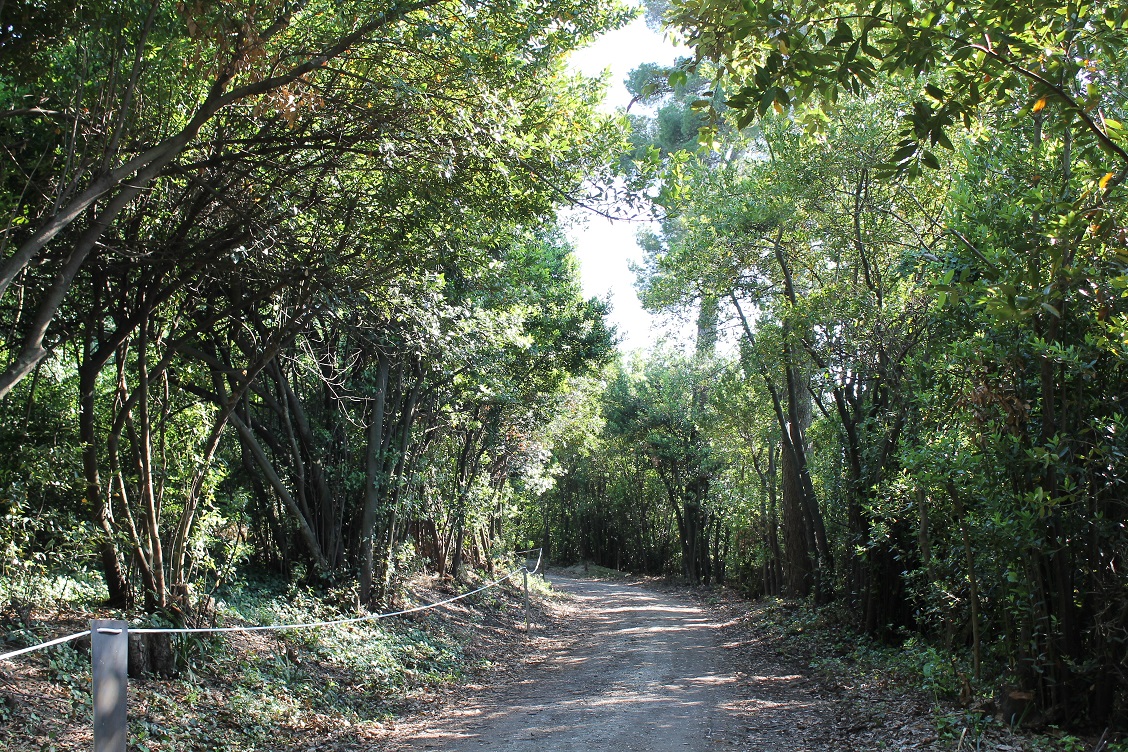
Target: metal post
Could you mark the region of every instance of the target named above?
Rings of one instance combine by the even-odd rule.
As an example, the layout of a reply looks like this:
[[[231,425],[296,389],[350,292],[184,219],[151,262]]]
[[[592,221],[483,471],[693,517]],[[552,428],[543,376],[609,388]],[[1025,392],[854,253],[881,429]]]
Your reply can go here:
[[[529,609],[528,573],[527,567],[522,570],[524,589],[524,603],[526,627],[526,633],[530,632]]]
[[[127,711],[128,624],[122,621],[106,620],[91,620],[91,651],[93,687],[94,752],[126,752],[127,736]]]

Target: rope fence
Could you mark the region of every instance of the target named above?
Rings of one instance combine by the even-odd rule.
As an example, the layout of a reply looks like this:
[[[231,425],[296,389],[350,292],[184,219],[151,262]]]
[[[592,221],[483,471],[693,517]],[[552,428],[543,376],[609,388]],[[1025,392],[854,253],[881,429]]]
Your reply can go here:
[[[15,657],[36,651],[68,642],[82,638],[91,634],[90,629],[77,633],[25,648],[0,655],[0,661],[8,660]]]
[[[526,634],[530,631],[528,576],[539,571],[542,562],[543,550],[537,548],[513,552],[518,555],[526,553],[526,565],[475,589],[443,600],[395,611],[342,619],[288,624],[198,628],[130,628],[127,622],[115,620],[92,620],[90,629],[0,655],[0,662],[90,636],[93,685],[94,729],[94,752],[125,752],[127,736],[126,706],[127,702],[128,634],[193,634],[277,631],[321,628],[373,621],[430,610],[459,601],[500,585],[521,573],[523,580],[525,623]],[[529,553],[537,552],[537,561],[532,570],[528,568]]]

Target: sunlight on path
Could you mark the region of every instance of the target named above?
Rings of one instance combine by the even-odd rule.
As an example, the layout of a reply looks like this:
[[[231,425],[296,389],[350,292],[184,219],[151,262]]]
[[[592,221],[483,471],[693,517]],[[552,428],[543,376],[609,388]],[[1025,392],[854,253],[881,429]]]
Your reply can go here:
[[[817,704],[801,687],[802,677],[792,674],[748,676],[737,671],[725,650],[724,624],[679,597],[626,585],[551,577],[555,587],[574,596],[576,637],[507,687],[469,702],[408,740],[412,748],[453,751],[490,749],[508,752],[578,752],[582,750],[654,750],[658,752],[718,749],[809,750],[786,732],[793,727],[792,713],[811,713]]]

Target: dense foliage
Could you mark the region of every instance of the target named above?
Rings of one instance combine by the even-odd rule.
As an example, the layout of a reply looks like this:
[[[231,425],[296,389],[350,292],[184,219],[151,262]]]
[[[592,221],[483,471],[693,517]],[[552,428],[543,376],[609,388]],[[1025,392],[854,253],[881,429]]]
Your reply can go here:
[[[493,553],[538,542],[560,563],[578,560],[831,604],[874,639],[952,656],[943,687],[995,697],[1007,720],[1128,726],[1128,224],[1125,37],[1128,9],[1113,1],[1087,4],[675,0],[650,3],[648,20],[667,23],[696,53],[670,68],[642,64],[626,82],[634,100],[623,118],[598,114],[598,84],[566,74],[565,54],[627,18],[621,7],[580,0],[208,2],[44,0],[0,6],[0,368],[0,596],[12,604],[50,596],[65,572],[111,605],[190,620],[216,586],[258,568],[371,607],[387,598],[398,575],[419,565],[458,576],[469,558],[488,567]],[[568,245],[553,216],[560,205],[639,186],[656,213],[638,283],[646,307],[697,322],[692,353],[664,344],[615,364],[601,301],[583,299]]]
[[[419,563],[458,574],[467,554],[484,563],[514,532],[501,524],[546,457],[531,435],[557,404],[564,381],[607,361],[612,345],[601,302],[582,298],[570,249],[553,222],[558,203],[579,200],[624,148],[620,119],[598,114],[599,85],[566,72],[565,53],[626,19],[626,12],[610,3],[398,1],[229,3],[115,2],[0,3],[0,132],[3,138],[0,261],[0,444],[1,577],[5,599],[36,600],[45,573],[97,571],[110,604],[188,618],[216,585],[255,567],[309,582],[353,589],[361,604],[379,604],[399,571]]]
[[[545,528],[557,551],[639,570],[676,572],[696,583],[722,577],[756,594],[802,596],[844,607],[857,628],[888,642],[922,639],[956,656],[954,687],[995,697],[1007,720],[1124,725],[1128,720],[1128,526],[1125,395],[1128,391],[1128,246],[1125,239],[1124,8],[1109,4],[916,3],[849,4],[674,0],[665,17],[697,52],[671,69],[639,68],[631,83],[655,105],[649,126],[637,130],[633,166],[653,178],[659,225],[642,235],[648,255],[638,283],[646,306],[698,320],[698,344],[692,358],[652,352],[610,379],[587,420],[589,435],[559,454],[561,479],[547,496]],[[677,113],[701,125],[701,151],[685,147]]]

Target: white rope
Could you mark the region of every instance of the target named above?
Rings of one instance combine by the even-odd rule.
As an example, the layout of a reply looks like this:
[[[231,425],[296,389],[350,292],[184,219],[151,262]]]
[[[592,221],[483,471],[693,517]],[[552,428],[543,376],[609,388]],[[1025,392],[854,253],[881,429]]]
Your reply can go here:
[[[162,633],[169,634],[219,633],[265,631],[279,631],[283,630],[324,627],[371,621],[423,611],[452,603],[496,586],[523,571],[534,574],[539,570],[542,556],[542,549],[531,549],[523,553],[530,553],[534,550],[538,551],[537,563],[532,571],[525,566],[474,590],[444,600],[397,611],[366,616],[335,620],[279,625],[262,625],[210,628],[147,628],[129,629],[129,633],[150,634]],[[91,634],[90,629],[33,646],[0,655],[0,661],[7,660],[28,653],[74,640]]]
[[[28,653],[67,642],[78,639],[91,634],[90,629],[82,632],[77,633],[36,645],[0,655],[0,661],[6,660]]]
[[[529,570],[529,574],[535,574],[540,568],[543,552],[543,548],[539,548],[535,549],[530,549],[527,553],[530,553],[531,551],[536,550],[538,554],[537,562],[535,566],[532,570]]]
[[[129,633],[160,633],[173,634],[269,631],[324,627],[371,621],[422,611],[455,602],[500,584],[527,568],[523,567],[469,592],[440,601],[398,611],[345,619],[281,625],[266,625],[211,628],[147,628],[129,629]]]

